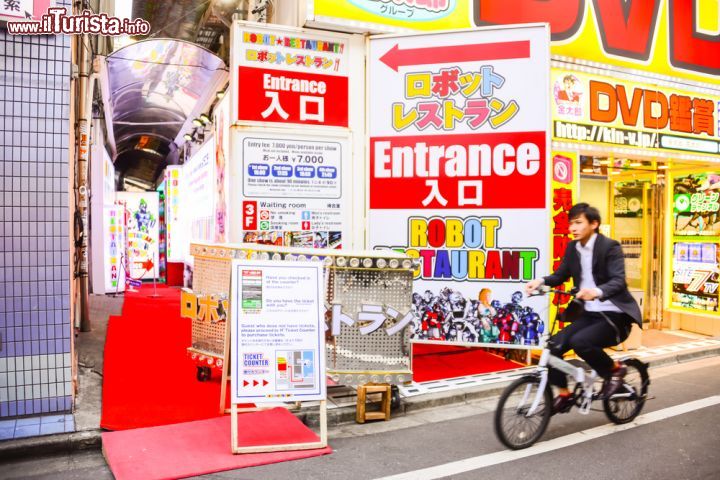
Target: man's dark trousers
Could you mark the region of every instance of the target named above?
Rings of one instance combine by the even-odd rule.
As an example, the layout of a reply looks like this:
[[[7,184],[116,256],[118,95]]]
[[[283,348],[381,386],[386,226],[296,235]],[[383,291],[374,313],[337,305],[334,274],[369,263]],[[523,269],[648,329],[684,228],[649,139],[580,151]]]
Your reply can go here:
[[[563,354],[572,349],[581,357],[603,378],[608,378],[614,365],[612,358],[604,352],[603,348],[615,346],[625,340],[629,335],[633,320],[631,316],[620,312],[584,312],[575,320],[549,339],[550,352],[555,356],[562,357]],[[549,368],[549,377],[551,384],[561,388],[567,388],[567,376],[562,372],[553,368]]]

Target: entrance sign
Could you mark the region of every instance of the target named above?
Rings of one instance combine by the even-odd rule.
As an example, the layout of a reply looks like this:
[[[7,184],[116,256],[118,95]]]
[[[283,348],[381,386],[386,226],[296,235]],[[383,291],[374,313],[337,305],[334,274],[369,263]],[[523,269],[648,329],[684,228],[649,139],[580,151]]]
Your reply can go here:
[[[312,32],[298,29],[264,26],[253,23],[233,22],[233,54],[231,58],[231,87],[235,99],[232,118],[233,122],[258,122],[348,127],[348,35]]]
[[[368,72],[369,106],[369,208],[368,243],[371,248],[401,250],[421,260],[415,275],[413,302],[416,317],[413,340],[458,342],[467,344],[490,343],[536,345],[542,328],[538,309],[543,301],[535,299],[520,305],[522,284],[545,273],[550,263],[549,236],[550,171],[547,159],[549,130],[549,32],[546,25],[527,25],[518,27],[469,30],[431,34],[374,37],[369,40]]]
[[[326,395],[325,360],[324,304],[322,264],[318,261],[300,262],[234,260],[232,264],[231,321],[231,403],[325,400]]]

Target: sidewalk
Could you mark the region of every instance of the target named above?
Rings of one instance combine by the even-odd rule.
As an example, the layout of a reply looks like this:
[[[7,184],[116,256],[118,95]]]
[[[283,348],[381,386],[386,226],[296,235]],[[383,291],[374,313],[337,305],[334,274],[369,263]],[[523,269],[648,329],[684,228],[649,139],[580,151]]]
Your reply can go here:
[[[0,441],[0,460],[29,455],[43,455],[51,453],[101,448],[101,431],[99,427],[101,407],[103,350],[109,315],[118,314],[122,306],[123,297],[91,296],[92,332],[79,334],[77,345],[79,366],[78,380],[80,385],[74,414],[75,432],[31,437]],[[428,382],[401,387],[402,405],[391,413],[393,418],[401,417],[410,412],[446,405],[461,406],[478,400],[497,396],[507,384],[534,367],[528,367],[510,371],[478,375]],[[617,357],[634,356],[648,363],[653,367],[686,362],[701,358],[720,355],[720,339],[679,332],[648,330],[643,332],[643,345],[640,349],[614,353]],[[328,387],[328,427],[355,422],[356,396],[354,389],[347,387]],[[310,404],[294,413],[310,426],[318,426],[318,407]]]

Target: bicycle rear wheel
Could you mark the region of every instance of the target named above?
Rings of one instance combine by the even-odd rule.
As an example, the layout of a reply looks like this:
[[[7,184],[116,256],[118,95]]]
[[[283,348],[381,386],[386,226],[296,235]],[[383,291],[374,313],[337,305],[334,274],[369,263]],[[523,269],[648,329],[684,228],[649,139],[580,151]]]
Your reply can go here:
[[[623,362],[628,370],[623,381],[623,385],[618,392],[608,399],[603,399],[603,407],[607,417],[613,422],[617,424],[622,424],[630,422],[638,416],[642,410],[646,399],[649,382],[649,375],[647,369],[647,365],[636,359],[630,359]]]
[[[541,392],[539,404],[532,414],[527,415],[538,394],[540,383],[540,378],[535,376],[526,376],[516,380],[504,390],[500,398],[495,413],[494,425],[496,434],[499,440],[507,447],[514,450],[526,448],[534,444],[544,433],[550,420],[552,404],[552,396],[548,386]]]

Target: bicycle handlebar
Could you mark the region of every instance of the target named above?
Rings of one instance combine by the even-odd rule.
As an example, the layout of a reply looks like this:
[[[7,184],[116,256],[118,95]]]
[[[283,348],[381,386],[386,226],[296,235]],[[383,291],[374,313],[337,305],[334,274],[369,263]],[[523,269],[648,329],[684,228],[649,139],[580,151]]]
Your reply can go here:
[[[539,293],[532,293],[526,296],[530,297],[539,296],[543,296],[550,293],[570,296],[571,297],[575,297],[579,290],[577,287],[573,287],[570,291],[555,289],[545,286],[540,286],[535,292]]]

